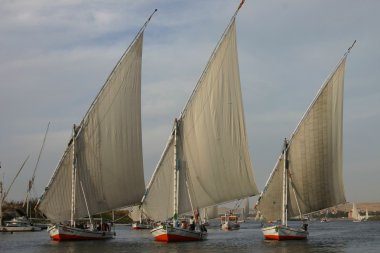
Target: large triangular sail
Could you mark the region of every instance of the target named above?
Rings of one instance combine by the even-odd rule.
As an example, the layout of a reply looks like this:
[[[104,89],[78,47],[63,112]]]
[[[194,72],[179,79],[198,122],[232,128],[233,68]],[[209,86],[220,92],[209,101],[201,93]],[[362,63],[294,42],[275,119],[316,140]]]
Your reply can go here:
[[[288,217],[292,217],[300,215],[300,210],[302,214],[314,212],[320,210],[346,202],[344,192],[342,172],[342,139],[343,117],[343,93],[345,64],[348,51],[343,57],[336,68],[324,84],[297,127],[289,142],[287,150],[288,169],[289,185],[287,195],[288,202],[287,207]],[[273,171],[270,176],[257,204],[257,208],[262,216],[267,220],[279,220],[282,216],[282,190],[284,158],[282,153]]]
[[[145,190],[143,167],[141,123],[141,74],[143,38],[144,30],[150,18],[149,18],[119,61],[110,75],[80,124],[74,131],[75,141],[71,140],[52,177],[38,205],[39,209],[51,220],[57,222],[70,219],[72,199],[71,188],[73,180],[72,168],[73,162],[73,145],[75,145],[76,180],[75,195],[75,218],[86,217],[88,213],[85,203],[86,199],[90,215],[136,204],[140,202]]]
[[[242,101],[237,53],[236,36],[235,14],[212,55],[195,89],[177,122],[177,138],[174,138],[174,131],[172,132],[167,145],[148,186],[143,202],[144,213],[155,220],[165,220],[173,216],[175,207],[174,198],[175,185],[173,179],[175,163],[173,153],[176,145],[179,172],[178,181],[178,213],[182,214],[195,209],[203,208],[257,194],[258,192],[253,175],[251,162],[249,154]]]

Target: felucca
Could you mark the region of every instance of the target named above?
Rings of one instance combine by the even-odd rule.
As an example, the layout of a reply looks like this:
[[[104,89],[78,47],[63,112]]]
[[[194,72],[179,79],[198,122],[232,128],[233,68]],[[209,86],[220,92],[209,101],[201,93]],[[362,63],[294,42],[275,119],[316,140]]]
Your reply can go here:
[[[89,240],[113,238],[115,233],[110,229],[110,224],[103,221],[97,223],[92,219],[92,215],[114,210],[119,208],[138,204],[143,196],[145,189],[143,166],[141,124],[141,74],[143,35],[146,27],[156,9],[142,27],[131,44],[122,56],[93,102],[79,126],[74,126],[71,139],[57,167],[38,204],[38,208],[55,224],[48,227],[48,231],[52,240]]]
[[[356,41],[355,41],[342,58],[336,68],[322,86],[314,100],[306,112],[289,140],[285,140],[282,152],[258,200],[256,207],[265,221],[281,220],[281,224],[277,225],[270,224],[262,229],[265,239],[274,240],[304,239],[308,237],[307,224],[303,222],[301,227],[288,227],[288,217],[299,216],[303,221],[303,215],[341,204],[346,202],[344,191],[342,173],[342,152],[343,140],[342,136],[343,122],[343,96],[344,74],[346,58]]]
[[[242,1],[237,9],[210,58],[207,65],[183,111],[175,122],[165,149],[148,186],[146,193],[142,201],[142,207],[145,214],[155,221],[161,221],[161,225],[155,228],[151,232],[155,240],[167,242],[180,241],[197,241],[205,239],[207,235],[205,227],[199,224],[199,209],[250,196],[256,195],[258,191],[254,180],[248,148],[242,101],[237,53],[235,18],[244,1]],[[183,215],[192,212],[193,218],[197,224],[186,225],[185,221],[178,219]]]

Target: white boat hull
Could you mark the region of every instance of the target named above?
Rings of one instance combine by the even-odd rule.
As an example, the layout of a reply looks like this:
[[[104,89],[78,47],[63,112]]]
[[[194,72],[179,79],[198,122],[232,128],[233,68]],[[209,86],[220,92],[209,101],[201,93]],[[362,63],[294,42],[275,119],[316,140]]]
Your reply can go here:
[[[308,232],[301,228],[291,228],[287,226],[286,226],[277,225],[273,226],[262,228],[263,235],[266,240],[298,240],[307,239],[308,236]]]
[[[28,232],[41,231],[42,229],[40,227],[32,226],[19,227],[15,226],[16,227],[7,226],[5,226],[0,228],[0,231],[5,232]]]
[[[11,220],[5,222],[6,225],[2,227],[0,227],[0,231],[7,232],[27,232],[40,231],[43,229],[39,228],[41,227],[35,226],[25,217],[16,217]]]
[[[232,230],[236,230],[240,229],[240,224],[233,222],[224,222],[221,226],[222,230],[228,231]]]
[[[195,241],[198,241],[203,240],[207,238],[207,232],[203,232],[195,230],[192,230],[174,227],[163,225],[160,226],[151,230],[151,232],[156,241],[169,242]]]
[[[145,229],[151,229],[153,228],[152,225],[148,224],[137,223],[133,223],[132,225],[132,229],[136,230]]]
[[[50,237],[54,240],[58,241],[81,240],[95,240],[110,239],[114,237],[116,233],[109,231],[105,231],[93,230],[78,228],[71,227],[58,224],[54,224],[56,225],[49,226],[47,230],[49,234]]]

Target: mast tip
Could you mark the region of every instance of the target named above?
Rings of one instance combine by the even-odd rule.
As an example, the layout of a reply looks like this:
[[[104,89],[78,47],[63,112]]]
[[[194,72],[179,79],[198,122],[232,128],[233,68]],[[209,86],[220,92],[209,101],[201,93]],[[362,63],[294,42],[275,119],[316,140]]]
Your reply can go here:
[[[241,0],[240,4],[239,5],[238,10],[241,8],[245,1],[246,0]]]
[[[348,53],[349,53],[355,44],[356,42],[356,41],[355,39],[353,43],[348,49]]]

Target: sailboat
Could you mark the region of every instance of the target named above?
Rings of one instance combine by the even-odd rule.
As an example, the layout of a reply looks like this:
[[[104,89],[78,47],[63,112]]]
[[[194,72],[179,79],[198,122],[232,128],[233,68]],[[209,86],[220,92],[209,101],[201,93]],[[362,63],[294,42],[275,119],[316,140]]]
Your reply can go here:
[[[364,221],[368,221],[369,217],[368,210],[366,207],[365,218],[364,216]]]
[[[26,197],[23,204],[23,207],[26,207],[26,217],[21,217],[17,222],[17,219],[12,221],[16,224],[25,224],[25,222],[27,222],[32,223],[30,222],[33,218],[32,217],[32,212],[30,202],[31,191],[32,191],[34,184],[36,173],[42,153],[43,152],[46,141],[47,136],[50,124],[50,122],[48,122],[41,148],[39,153],[32,177],[29,181],[28,184]],[[42,229],[46,229],[48,224],[44,223],[34,223],[34,226]],[[41,218],[37,220],[41,221]]]
[[[136,205],[140,202],[145,190],[142,153],[141,116],[141,73],[143,34],[148,23],[156,10],[155,10],[142,27],[113,70],[82,120],[79,126],[74,125],[71,138],[65,151],[53,175],[37,205],[39,210],[55,223],[48,227],[49,236],[54,240],[89,240],[113,238],[115,234],[110,228],[109,223],[102,220],[98,223],[93,220],[92,215],[114,210],[123,207]]]
[[[352,218],[353,222],[360,222],[362,221],[364,217],[361,216],[359,212],[355,203],[351,204],[353,205],[352,208]]]
[[[228,211],[223,215],[220,218],[221,223],[220,225],[222,230],[228,231],[241,229],[240,228],[240,224],[239,223],[245,222],[246,217],[247,218],[249,210],[249,198],[245,198],[244,201],[244,207],[240,209],[241,200],[238,200],[235,207],[232,209]]]
[[[314,212],[346,202],[344,192],[342,173],[342,138],[343,116],[343,96],[344,74],[346,58],[356,40],[342,58],[336,68],[322,86],[289,140],[285,139],[282,152],[256,204],[257,209],[266,221],[271,223],[277,220],[282,220],[280,225],[270,224],[262,229],[265,239],[274,240],[303,239],[308,238],[307,223],[302,223],[301,227],[288,227],[288,217],[298,216],[302,219],[303,215]]]
[[[320,222],[324,223],[322,222],[328,222],[329,220],[328,219],[329,209],[326,209],[324,213],[325,213],[325,216],[321,218]]]
[[[177,120],[176,118],[167,144],[149,183],[145,194],[142,200],[142,207],[146,215],[157,222],[162,224],[150,231],[156,241],[170,242],[181,241],[199,241],[207,238],[207,233],[204,226],[197,224],[200,209],[246,197],[256,195],[258,191],[254,179],[247,141],[240,83],[237,54],[235,18],[244,1],[242,1],[232,18],[221,38],[185,107]],[[195,222],[186,227],[185,221],[180,222],[180,217],[189,213]]]
[[[129,216],[133,221],[132,225],[132,229],[136,230],[145,229],[152,229],[153,227],[150,220],[144,217],[145,216],[142,211],[141,208],[141,206],[135,206],[130,210],[130,214]]]
[[[10,185],[6,191],[4,191],[3,183],[4,182],[0,181],[0,231],[3,232],[26,232],[39,231],[42,229],[39,227],[35,226],[25,217],[16,217],[8,221],[4,221],[4,227],[3,224],[3,206],[6,199],[16,179],[19,175],[21,171],[24,167],[26,163],[29,158],[29,155],[24,161],[13,179]]]

